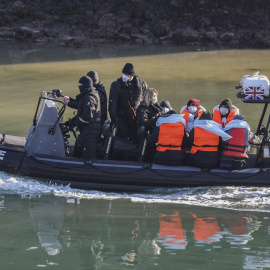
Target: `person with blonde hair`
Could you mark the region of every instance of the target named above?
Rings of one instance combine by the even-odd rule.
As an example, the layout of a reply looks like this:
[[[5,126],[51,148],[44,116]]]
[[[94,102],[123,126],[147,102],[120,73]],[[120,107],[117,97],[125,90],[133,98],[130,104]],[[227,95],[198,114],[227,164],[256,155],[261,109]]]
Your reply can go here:
[[[143,100],[140,104],[140,106],[138,107],[136,116],[138,128],[142,127],[141,126],[145,127],[146,132],[152,133],[156,125],[156,122],[158,118],[161,114],[162,109],[163,109],[158,103],[158,92],[156,89],[152,88],[147,88],[144,93]],[[152,144],[148,144],[146,147],[145,154],[144,158],[146,162],[151,162],[153,158],[156,148],[156,144],[154,143]]]
[[[158,103],[158,92],[156,89],[152,88],[147,88],[144,93],[143,100],[140,104],[137,110],[136,119],[137,117],[137,125],[140,126],[145,126],[146,131],[148,131],[151,133],[156,125],[157,118],[161,115],[162,108]]]

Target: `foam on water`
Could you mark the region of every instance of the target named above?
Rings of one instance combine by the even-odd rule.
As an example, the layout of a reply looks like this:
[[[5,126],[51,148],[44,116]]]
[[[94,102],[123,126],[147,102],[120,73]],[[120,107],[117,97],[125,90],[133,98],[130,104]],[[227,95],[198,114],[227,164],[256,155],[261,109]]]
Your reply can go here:
[[[17,194],[23,196],[39,196],[47,194],[52,194],[56,196],[65,197],[71,199],[104,199],[108,200],[121,199],[128,199],[135,203],[165,203],[184,204],[198,206],[202,206],[240,210],[261,211],[265,211],[270,212],[270,188],[266,187],[235,187],[231,186],[221,187],[222,186],[210,187],[180,188],[174,189],[157,189],[153,192],[141,193],[122,193],[104,192],[93,190],[87,190],[73,189],[68,186],[49,185],[44,183],[41,183],[34,179],[30,178],[15,176],[0,172],[0,194]]]

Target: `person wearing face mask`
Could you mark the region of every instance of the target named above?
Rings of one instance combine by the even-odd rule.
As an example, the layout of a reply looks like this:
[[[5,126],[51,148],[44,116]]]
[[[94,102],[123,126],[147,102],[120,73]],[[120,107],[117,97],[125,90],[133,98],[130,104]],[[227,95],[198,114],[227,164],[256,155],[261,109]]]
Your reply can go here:
[[[97,139],[100,134],[101,128],[100,120],[101,115],[100,108],[100,101],[98,93],[94,90],[93,86],[93,82],[91,78],[87,76],[84,76],[79,79],[79,83],[78,87],[80,92],[76,97],[73,102],[77,104],[77,114],[74,118],[64,123],[71,128],[77,127],[80,132],[78,136],[77,141],[78,148],[80,148],[82,152],[81,154],[83,158],[94,159],[96,158],[96,151]]]
[[[234,106],[229,98],[227,98],[220,103],[220,105],[217,105],[213,110],[213,121],[214,121],[220,124],[224,127],[225,126],[231,121],[232,121],[235,115],[239,114],[239,109],[235,106]]]
[[[152,132],[156,125],[156,122],[159,116],[161,116],[162,107],[158,104],[158,91],[153,88],[147,88],[144,93],[143,100],[137,110],[136,116],[137,120],[137,123],[138,127],[143,126],[145,127],[146,132],[152,133]],[[144,160],[147,162],[151,162],[153,158],[156,149],[156,145],[154,144],[147,144],[145,151]]]
[[[148,87],[145,81],[144,81],[136,75],[134,66],[130,63],[126,63],[122,70],[122,76],[112,83],[110,88],[109,103],[109,112],[111,120],[111,125],[116,127],[116,136],[127,140],[136,141],[137,130],[137,126],[136,111],[140,104],[143,99],[143,95],[145,91]]]
[[[221,160],[220,167],[224,169],[234,170],[246,168],[246,160],[248,159],[249,141],[248,142],[250,132],[250,128],[244,116],[240,114],[234,116],[233,120],[228,123],[224,128],[225,132],[232,136],[232,138],[224,142],[223,150],[221,156]]]
[[[140,126],[145,126],[146,130],[150,132],[151,133],[156,125],[157,118],[161,115],[162,107],[157,103],[158,91],[153,88],[147,88],[144,93],[143,100],[138,108],[136,113],[137,125]]]
[[[154,156],[154,163],[166,165],[176,166],[184,164],[186,155],[182,148],[186,148],[187,140],[185,129],[186,124],[185,120],[182,115],[176,114],[174,110],[169,110],[167,113],[163,114],[157,119],[156,126],[153,131],[151,135],[147,136],[147,144],[153,144],[157,143],[157,147]]]
[[[189,132],[193,127],[193,122],[196,118],[200,118],[201,115],[205,110],[206,112],[205,108],[200,105],[200,100],[196,99],[190,99],[187,103],[187,105],[182,107],[180,111],[181,114],[184,114],[184,119],[185,119],[187,124],[186,129],[187,132],[189,133]]]

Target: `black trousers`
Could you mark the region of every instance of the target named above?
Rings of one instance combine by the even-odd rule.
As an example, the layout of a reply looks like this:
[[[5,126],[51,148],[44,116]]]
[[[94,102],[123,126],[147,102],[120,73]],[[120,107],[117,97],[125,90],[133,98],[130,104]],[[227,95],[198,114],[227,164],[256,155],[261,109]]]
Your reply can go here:
[[[217,168],[219,165],[219,152],[203,151],[197,151],[196,153],[191,155],[191,165],[196,167],[209,169],[213,168]]]
[[[154,159],[154,163],[158,164],[175,166],[179,165],[183,165],[184,160],[185,156],[185,153],[182,152],[177,150],[167,150],[163,152],[156,151],[155,154]]]
[[[116,136],[121,138],[126,139],[133,141],[136,141],[137,139],[137,125],[135,120],[130,117],[128,117],[124,115],[118,115],[117,124],[117,129]]]
[[[100,135],[101,129],[101,124],[99,123],[90,123],[80,128],[80,133],[78,137],[78,143],[82,150],[82,156],[83,158],[96,159],[96,154],[97,140]]]

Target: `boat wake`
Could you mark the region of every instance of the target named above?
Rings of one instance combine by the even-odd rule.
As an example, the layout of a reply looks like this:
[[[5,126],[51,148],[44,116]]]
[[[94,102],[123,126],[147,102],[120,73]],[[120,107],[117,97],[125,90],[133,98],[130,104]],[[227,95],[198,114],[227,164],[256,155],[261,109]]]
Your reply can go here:
[[[93,190],[88,190],[74,189],[67,186],[66,187],[41,183],[32,178],[15,176],[1,172],[0,173],[0,194],[15,194],[24,197],[32,197],[50,194],[55,196],[64,197],[68,199],[89,199],[103,199],[107,200],[124,199],[128,199],[135,203],[153,203],[184,204],[188,205],[209,207],[238,210],[270,212],[270,187],[244,187],[224,186],[203,187],[185,188],[163,189],[158,189],[145,193],[126,193],[104,192]]]

